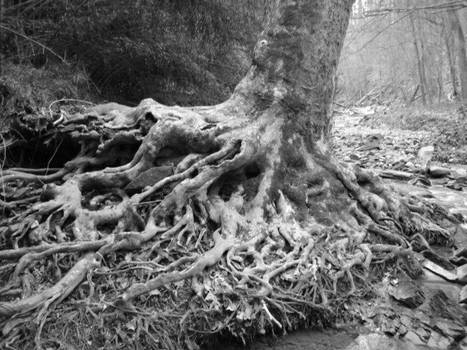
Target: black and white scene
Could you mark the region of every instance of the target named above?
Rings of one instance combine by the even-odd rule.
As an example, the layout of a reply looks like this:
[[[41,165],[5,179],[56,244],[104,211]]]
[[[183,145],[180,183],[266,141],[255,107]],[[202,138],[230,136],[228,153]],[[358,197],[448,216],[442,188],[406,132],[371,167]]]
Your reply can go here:
[[[0,350],[71,350],[158,349],[167,350],[467,350],[467,0],[0,0]]]

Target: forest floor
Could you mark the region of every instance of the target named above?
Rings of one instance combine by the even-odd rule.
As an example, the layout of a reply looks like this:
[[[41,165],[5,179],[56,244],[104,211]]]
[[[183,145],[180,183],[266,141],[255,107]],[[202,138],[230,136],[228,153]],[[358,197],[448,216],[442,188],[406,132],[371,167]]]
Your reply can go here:
[[[341,161],[356,164],[362,167],[372,169],[387,178],[387,182],[394,190],[406,192],[440,204],[453,213],[467,217],[467,159],[465,155],[466,142],[460,133],[455,139],[452,135],[464,129],[466,122],[461,120],[454,111],[437,114],[437,119],[419,112],[416,116],[401,118],[395,113],[379,115],[366,107],[349,114],[348,110],[336,115],[333,133],[335,154]],[[423,295],[424,302],[417,307],[404,305],[389,292],[391,298],[383,293],[380,299],[368,304],[362,303],[362,320],[350,327],[345,325],[338,329],[322,331],[312,330],[302,330],[274,340],[269,337],[260,338],[250,349],[297,350],[313,349],[324,350],[337,349],[346,350],[371,349],[467,349],[467,329],[463,313],[467,314],[466,304],[459,304],[467,288],[460,283],[454,283],[441,276],[446,270],[435,273],[426,268],[416,287]],[[434,145],[432,168],[443,171],[436,177],[426,175],[420,169],[420,148]],[[382,290],[406,290],[406,280],[384,280],[380,286]],[[467,227],[464,223],[454,235],[457,247],[467,247]],[[456,317],[455,312],[460,312],[460,319]],[[452,336],[456,341],[447,341]]]
[[[365,167],[412,171],[417,160],[417,153],[421,147],[432,145],[434,146],[433,160],[447,164],[467,164],[467,123],[465,117],[453,106],[432,107],[425,109],[420,107],[394,108],[389,109],[371,106],[337,111],[334,121],[334,139],[336,155],[343,161],[356,163],[360,166]]]
[[[396,182],[399,189],[438,203],[449,209],[452,213],[459,213],[467,217],[467,142],[465,130],[467,122],[457,115],[455,110],[441,114],[437,113],[437,118],[427,117],[425,113],[420,113],[416,116],[402,120],[395,111],[390,114],[371,114],[373,115],[343,113],[336,116],[333,132],[334,140],[334,153],[340,161],[355,164],[363,168],[371,169],[388,179],[390,183]],[[421,170],[421,162],[427,161],[430,157],[430,167],[436,173],[427,176]],[[428,149],[428,154],[422,154],[424,149]],[[429,147],[434,147],[434,151],[430,152]]]

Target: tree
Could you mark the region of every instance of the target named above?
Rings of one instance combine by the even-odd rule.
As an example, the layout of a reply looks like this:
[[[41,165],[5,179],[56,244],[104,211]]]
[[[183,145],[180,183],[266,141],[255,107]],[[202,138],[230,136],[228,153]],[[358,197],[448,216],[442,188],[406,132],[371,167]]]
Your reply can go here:
[[[465,40],[465,34],[462,27],[458,11],[450,10],[447,15],[450,23],[452,34],[455,37],[456,43],[457,63],[458,67],[461,89],[460,87],[461,94],[460,100],[465,107],[467,104],[467,54]]]
[[[81,313],[72,317],[75,323],[116,322],[115,312],[108,316],[104,311],[110,306],[126,313],[127,334],[134,332],[149,342],[162,342],[164,347],[203,341],[203,334],[226,332],[240,337],[277,328],[290,329],[304,322],[331,322],[336,315],[331,311],[337,298],[368,290],[368,273],[373,266],[396,259],[407,273],[414,275],[420,268],[412,255],[415,242],[424,247],[432,242],[449,241],[449,234],[431,219],[429,207],[394,194],[370,173],[340,165],[332,156],[329,145],[334,76],[348,22],[353,0],[276,0],[272,9],[268,23],[254,49],[252,66],[228,100],[218,105],[205,107],[168,107],[148,98],[133,108],[111,103],[98,106],[56,124],[60,131],[82,146],[80,154],[55,173],[42,175],[46,170],[11,169],[3,172],[2,185],[12,188],[28,183],[48,183],[41,196],[41,201],[25,211],[16,208],[29,199],[3,203],[4,209],[10,211],[9,249],[0,250],[0,260],[18,260],[3,291],[19,291],[32,276],[26,272],[36,262],[53,261],[53,255],[71,266],[64,276],[54,276],[53,283],[0,303],[0,315],[6,318],[3,329],[11,331],[7,341],[14,341],[16,332],[29,332],[30,319],[38,322],[37,344],[46,320],[45,335],[66,326],[65,309],[50,314],[48,310],[66,299],[87,300],[87,306],[97,318]],[[15,239],[30,220],[29,239]],[[50,263],[41,276],[56,268]]]
[[[446,53],[447,61],[449,68],[450,83],[452,90],[452,94],[456,99],[459,94],[457,84],[457,73],[454,55],[453,51],[454,43],[454,38],[451,34],[452,31],[450,29],[451,27],[448,13],[443,18],[443,28],[442,33],[444,41],[446,48]]]
[[[411,14],[409,17],[410,21],[413,38],[414,42],[414,46],[417,60],[417,65],[419,76],[419,84],[422,96],[423,105],[427,105],[427,84],[424,55],[425,57],[424,49],[423,40],[419,38],[417,34],[419,34],[418,29],[415,24],[414,18]]]

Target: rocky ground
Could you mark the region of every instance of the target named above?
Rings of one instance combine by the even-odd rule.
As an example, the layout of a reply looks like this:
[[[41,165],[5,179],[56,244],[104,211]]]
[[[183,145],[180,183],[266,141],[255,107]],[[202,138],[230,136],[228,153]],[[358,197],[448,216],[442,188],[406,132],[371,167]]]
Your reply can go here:
[[[405,129],[407,123],[401,123],[399,128],[390,123],[376,122],[376,117],[356,113],[352,114],[341,113],[335,116],[333,134],[333,148],[338,159],[345,163],[355,164],[363,168],[371,169],[391,182],[397,181],[398,189],[432,200],[449,208],[452,212],[464,214],[467,218],[467,198],[464,194],[467,190],[467,159],[463,157],[464,140],[453,140],[445,141],[445,130],[457,127],[454,117],[450,124],[446,122],[443,129],[432,126],[413,130]],[[458,144],[453,148],[451,144]]]
[[[336,110],[335,127],[336,138],[347,137],[344,142],[337,142],[338,145],[347,146],[357,151],[364,151],[366,147],[371,147],[371,143],[367,136],[372,135],[378,135],[383,137],[380,149],[384,154],[381,158],[371,157],[376,154],[368,154],[370,163],[373,161],[374,166],[394,166],[393,164],[384,162],[384,158],[397,162],[401,152],[409,157],[405,160],[411,162],[410,157],[415,155],[420,147],[427,145],[434,146],[433,160],[448,163],[467,164],[467,121],[461,110],[454,105],[443,105],[424,109],[419,107],[390,108],[379,106],[373,106]],[[355,149],[363,146],[363,149]]]
[[[340,114],[335,117],[334,124],[334,148],[336,156],[342,161],[353,163],[365,168],[404,170],[410,171],[417,162],[417,153],[421,147],[431,145],[433,140],[433,134],[428,131],[418,131],[395,129],[390,129],[386,126],[382,124],[376,126],[368,125],[365,121],[365,115],[352,115]]]
[[[415,282],[405,276],[387,274],[375,291],[377,297],[371,301],[361,298],[360,302],[353,301],[352,305],[359,305],[360,310],[355,311],[362,316],[351,328],[347,325],[340,329],[324,331],[306,330],[287,335],[276,340],[266,337],[251,345],[251,349],[297,350],[314,349],[338,349],[347,350],[370,349],[467,349],[467,224],[461,224],[452,235],[456,245],[450,251],[422,251],[418,257],[423,263],[424,268],[421,277]],[[432,127],[421,130],[409,130],[376,122],[377,118],[370,118],[364,113],[344,113],[336,116],[334,131],[334,151],[341,161],[372,169],[387,179],[388,184],[395,191],[402,191],[440,204],[452,213],[467,218],[467,166],[457,163],[463,160],[461,147],[453,148],[454,141],[443,142],[443,131]],[[344,301],[343,307],[348,307]]]
[[[420,127],[409,131],[406,123],[388,125],[376,117],[357,113],[352,115],[342,114],[335,117],[334,140],[335,154],[343,161],[372,169],[387,179],[389,185],[393,190],[411,194],[440,204],[454,214],[467,218],[467,173],[465,163],[462,149],[464,140],[451,140],[446,138],[447,130],[455,129],[457,121],[444,119],[445,125],[437,127],[441,121],[419,121]],[[457,348],[467,349],[467,307],[467,227],[464,223],[458,227],[457,231],[451,233],[456,247],[449,251],[422,252],[424,272],[416,284],[400,276],[389,276],[380,286],[381,297],[377,302],[368,305],[368,309],[361,312],[369,318],[365,322],[369,328],[379,333],[368,336],[359,335],[358,342],[367,344],[371,348],[381,347],[383,342],[389,342],[382,348],[397,348],[410,349],[414,347],[438,349]],[[385,337],[376,336],[380,333],[393,337],[391,342]],[[354,349],[353,344],[347,349]]]

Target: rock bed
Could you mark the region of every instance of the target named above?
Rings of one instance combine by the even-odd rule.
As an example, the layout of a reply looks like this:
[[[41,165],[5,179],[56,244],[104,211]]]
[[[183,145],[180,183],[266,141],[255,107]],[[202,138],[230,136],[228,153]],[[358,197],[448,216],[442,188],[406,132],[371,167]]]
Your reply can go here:
[[[427,131],[419,131],[388,129],[387,126],[375,127],[370,127],[362,123],[363,116],[359,116],[337,115],[334,120],[333,139],[333,144],[334,152],[341,161],[353,163],[365,168],[373,168],[403,170],[413,170],[418,162],[417,157],[417,153],[421,147],[432,144],[434,135]]]

